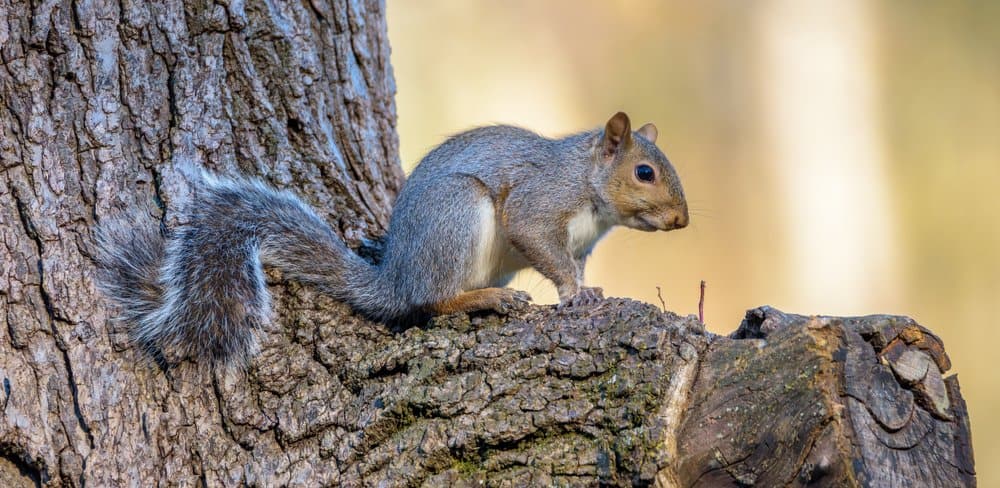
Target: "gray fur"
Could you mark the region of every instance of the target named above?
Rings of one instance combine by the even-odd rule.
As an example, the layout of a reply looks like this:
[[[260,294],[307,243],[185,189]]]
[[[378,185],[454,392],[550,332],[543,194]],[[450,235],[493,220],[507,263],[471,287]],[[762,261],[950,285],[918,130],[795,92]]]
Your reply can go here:
[[[294,279],[317,285],[324,291],[355,306],[360,311],[378,319],[388,319],[387,310],[367,298],[379,284],[371,266],[348,249],[316,213],[291,192],[275,190],[258,181],[215,178],[207,175],[195,189],[188,222],[167,235],[142,230],[132,236],[118,223],[103,224],[98,234],[100,288],[122,308],[122,318],[133,324],[132,335],[136,342],[172,357],[202,357],[242,363],[258,350],[256,332],[270,317],[270,300],[261,265],[275,266]]]
[[[117,318],[129,324],[141,324],[161,306],[163,293],[159,280],[159,269],[163,261],[165,240],[158,230],[147,227],[138,227],[128,226],[122,221],[103,222],[95,234],[95,240],[97,244],[97,284],[105,295],[113,298],[121,310]]]
[[[583,263],[594,242],[577,251],[568,249],[567,223],[574,213],[588,208],[600,224],[601,233],[622,221],[607,193],[614,165],[600,159],[604,131],[596,130],[552,140],[517,127],[495,126],[475,129],[454,136],[430,152],[414,170],[396,201],[381,263],[372,266],[351,251],[313,210],[292,193],[274,189],[258,181],[204,176],[196,186],[186,223],[167,235],[147,230],[131,231],[116,223],[103,224],[98,236],[101,289],[122,308],[122,318],[133,324],[133,338],[152,349],[175,355],[244,362],[258,350],[255,333],[270,317],[270,300],[261,265],[277,267],[289,277],[310,284],[374,320],[393,322],[413,317],[473,287],[503,286],[515,269],[532,265],[555,283],[564,301],[582,291]],[[476,268],[485,207],[493,212],[502,249],[487,270]],[[656,146],[638,136],[632,147],[668,175],[683,203],[683,195],[672,167]],[[484,275],[485,283],[473,282]]]

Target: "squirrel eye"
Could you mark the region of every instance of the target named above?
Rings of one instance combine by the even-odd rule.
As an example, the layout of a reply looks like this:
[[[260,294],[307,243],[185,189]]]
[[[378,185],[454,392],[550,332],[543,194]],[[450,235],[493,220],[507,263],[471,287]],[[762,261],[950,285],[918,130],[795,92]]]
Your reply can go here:
[[[650,166],[645,164],[642,164],[635,167],[635,174],[637,178],[641,181],[646,182],[653,182],[655,177],[655,171]]]

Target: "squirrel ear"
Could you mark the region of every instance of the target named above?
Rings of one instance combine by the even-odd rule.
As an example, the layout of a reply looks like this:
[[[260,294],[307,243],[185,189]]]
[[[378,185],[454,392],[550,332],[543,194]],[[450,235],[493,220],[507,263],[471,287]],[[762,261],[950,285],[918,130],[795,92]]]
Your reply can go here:
[[[658,135],[658,131],[654,124],[648,123],[639,128],[637,132],[649,141],[655,143]]]
[[[602,143],[603,149],[603,156],[606,158],[611,158],[621,149],[631,144],[631,128],[628,116],[623,112],[617,112],[607,123],[605,129]]]

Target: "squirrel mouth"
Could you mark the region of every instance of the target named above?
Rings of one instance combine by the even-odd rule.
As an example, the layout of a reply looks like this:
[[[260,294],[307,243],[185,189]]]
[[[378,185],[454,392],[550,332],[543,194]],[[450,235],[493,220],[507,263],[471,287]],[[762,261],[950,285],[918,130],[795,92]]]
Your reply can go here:
[[[647,218],[641,215],[637,215],[636,219],[640,225],[634,227],[638,230],[646,231],[650,232],[660,230],[660,227],[656,225]]]

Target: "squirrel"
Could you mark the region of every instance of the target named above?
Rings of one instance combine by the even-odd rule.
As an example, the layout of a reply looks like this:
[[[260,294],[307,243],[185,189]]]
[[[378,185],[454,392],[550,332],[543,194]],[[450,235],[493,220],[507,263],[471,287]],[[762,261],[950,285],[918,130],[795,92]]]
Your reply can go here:
[[[504,287],[516,271],[532,266],[556,285],[561,306],[585,306],[603,298],[602,288],[583,286],[585,260],[598,240],[615,224],[648,232],[685,228],[689,218],[684,192],[674,167],[656,146],[657,128],[649,123],[633,132],[627,115],[619,111],[602,128],[552,140],[518,127],[500,125],[477,128],[453,136],[429,152],[408,177],[394,205],[380,263],[371,264],[352,251],[311,207],[289,191],[278,190],[256,180],[203,175],[194,185],[192,201],[180,227],[165,233],[113,225],[102,226],[97,233],[98,286],[121,308],[134,340],[161,357],[170,350],[184,357],[207,357],[215,361],[246,361],[258,351],[256,332],[269,319],[271,303],[261,265],[276,267],[288,277],[313,286],[371,319],[385,323],[458,312],[491,311],[504,314],[523,309],[531,302],[529,294]]]

